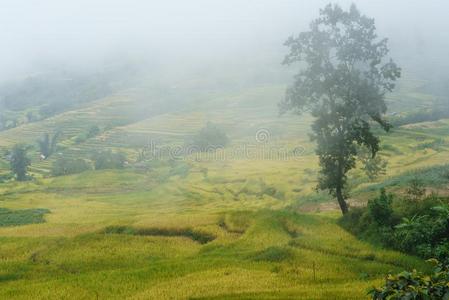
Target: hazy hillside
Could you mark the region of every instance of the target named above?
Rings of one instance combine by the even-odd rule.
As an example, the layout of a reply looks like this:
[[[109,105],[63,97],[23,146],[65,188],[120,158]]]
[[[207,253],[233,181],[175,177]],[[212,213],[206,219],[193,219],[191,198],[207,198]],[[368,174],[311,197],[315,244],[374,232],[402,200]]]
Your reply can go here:
[[[293,91],[301,90],[307,60],[292,66],[281,64],[288,50],[281,45],[289,35],[303,33],[326,1],[288,1],[210,2],[203,0],[127,4],[111,1],[62,3],[46,0],[39,6],[21,1],[7,4],[1,14],[11,34],[0,33],[10,46],[0,50],[0,65],[5,69],[0,79],[0,299],[369,299],[368,291],[374,287],[389,288],[385,281],[411,275],[436,285],[448,296],[449,268],[449,108],[447,60],[444,53],[446,20],[440,18],[446,5],[436,0],[426,5],[406,2],[360,1],[360,10],[376,19],[376,33],[390,38],[388,50],[378,52],[392,57],[402,69],[393,91],[389,94],[361,75],[363,89],[344,93],[329,111],[310,108],[298,115],[303,101],[328,99],[321,94],[327,73],[313,74],[326,63],[313,65],[320,55],[329,55],[328,68],[337,55],[320,44],[319,51],[293,46],[293,52],[302,50],[312,57],[312,84],[294,98],[300,105],[283,114],[280,103]],[[335,190],[322,188],[325,162],[346,151],[356,160],[340,178],[347,176],[343,195],[350,211],[341,211]],[[389,111],[360,116],[357,123],[350,123],[364,107],[358,107],[359,98],[384,102]],[[362,73],[355,63],[349,77],[330,75],[330,92],[346,84]],[[347,121],[350,134],[336,143],[331,137],[342,128],[329,126],[334,116],[337,123]],[[430,276],[429,258],[437,258],[441,264],[439,275]],[[358,15],[346,0],[338,1],[350,14],[337,14],[336,19]],[[380,116],[393,126],[387,133],[376,118]],[[394,77],[387,67],[371,76]],[[415,291],[416,281],[409,280],[401,288]],[[367,147],[366,136],[374,144],[379,137],[379,149]],[[351,111],[334,110],[347,101]],[[350,55],[370,53],[348,47]],[[341,141],[349,141],[349,147],[342,150]],[[364,19],[360,26],[372,23]],[[399,299],[422,299],[416,296]]]

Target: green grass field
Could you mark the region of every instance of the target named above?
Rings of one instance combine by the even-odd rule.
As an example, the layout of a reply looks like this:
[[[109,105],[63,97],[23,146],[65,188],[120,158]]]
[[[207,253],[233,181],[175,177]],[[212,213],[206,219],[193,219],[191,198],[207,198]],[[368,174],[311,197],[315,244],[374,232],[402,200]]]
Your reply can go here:
[[[412,267],[424,267],[420,260],[390,251],[381,250],[358,240],[340,228],[336,223],[338,213],[309,214],[292,212],[282,208],[288,202],[263,196],[240,199],[207,196],[211,191],[200,192],[192,175],[186,178],[189,183],[174,178],[162,184],[156,184],[150,176],[116,171],[107,171],[47,180],[34,184],[6,186],[2,195],[2,205],[13,210],[28,207],[44,207],[50,211],[45,217],[47,222],[13,227],[0,227],[1,243],[1,298],[55,298],[127,298],[152,299],[211,298],[237,299],[254,298],[290,298],[325,299],[334,298],[363,299],[367,288],[380,283],[385,273]],[[201,242],[187,234],[182,234],[187,230],[210,238]],[[129,226],[128,230],[104,230],[112,226]],[[138,232],[130,235],[129,228]]]
[[[59,128],[63,133],[58,154],[45,161],[39,161],[37,151],[31,152],[33,180],[25,183],[7,182],[0,184],[0,218],[3,211],[22,216],[14,223],[0,224],[0,299],[324,299],[366,299],[368,288],[380,285],[387,273],[416,268],[425,270],[426,266],[422,260],[396,252],[385,250],[358,240],[336,224],[340,214],[332,200],[326,195],[314,193],[317,171],[317,160],[307,136],[311,120],[309,116],[279,116],[276,105],[284,93],[285,85],[265,85],[226,91],[195,94],[189,85],[199,85],[194,80],[169,95],[155,92],[152,97],[143,97],[148,89],[135,90],[98,100],[87,106],[58,115],[49,119],[0,132],[0,146],[6,148],[18,142],[33,143],[41,134]],[[252,154],[218,159],[211,157],[196,160],[194,155],[175,161],[152,162],[152,167],[143,171],[130,168],[123,170],[89,171],[80,174],[60,177],[48,177],[52,162],[60,155],[67,157],[87,157],[95,148],[127,152],[130,163],[134,161],[139,150],[151,140],[166,145],[182,145],[186,139],[211,120],[223,126],[231,138],[231,144],[226,150],[227,155],[244,144],[251,148]],[[391,134],[382,136],[383,150],[381,154],[389,163],[387,174],[372,183],[359,171],[352,172],[353,192],[352,205],[361,205],[377,190],[373,187],[393,179],[410,170],[446,164],[449,157],[448,120],[408,125],[394,130]],[[418,92],[422,82],[405,77],[398,92],[389,99],[395,110],[404,102],[427,104],[433,97]],[[185,94],[193,100],[177,109],[153,109],[162,101]],[[91,125],[107,127],[101,134],[80,144],[74,144],[74,137]],[[290,153],[298,145],[303,150],[299,156],[286,158],[257,156],[267,147]],[[267,129],[270,136],[266,145],[257,141],[255,136],[259,129]],[[8,166],[3,160],[0,165],[1,172],[6,174]],[[38,210],[40,217],[30,216],[30,210]],[[437,189],[443,192],[448,186],[443,182]],[[133,112],[124,108],[134,107]]]

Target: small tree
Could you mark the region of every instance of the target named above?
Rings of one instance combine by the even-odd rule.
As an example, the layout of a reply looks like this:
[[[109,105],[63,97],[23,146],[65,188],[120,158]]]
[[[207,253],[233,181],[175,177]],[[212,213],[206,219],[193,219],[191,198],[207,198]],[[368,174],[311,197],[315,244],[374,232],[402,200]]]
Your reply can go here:
[[[390,225],[393,213],[392,205],[393,199],[393,195],[388,195],[385,189],[381,189],[380,196],[376,198],[369,201],[367,207],[368,207],[368,211],[374,222],[375,222],[379,225],[384,226]]]
[[[30,160],[27,156],[27,152],[29,148],[29,147],[26,146],[21,144],[17,144],[12,148],[10,156],[10,161],[11,171],[15,174],[17,181],[25,181],[27,178],[27,174],[28,168],[31,164]]]
[[[405,271],[395,275],[388,275],[385,282],[384,286],[380,288],[372,288],[369,292],[373,300],[399,300],[406,299],[415,300],[425,299],[432,300],[449,299],[449,268],[446,264],[441,263],[434,259],[428,260],[435,265],[433,272],[429,275],[425,275],[415,270],[411,272]]]
[[[281,112],[292,110],[298,113],[310,111],[315,120],[312,126],[312,138],[317,144],[316,152],[319,158],[321,168],[318,188],[327,191],[336,196],[343,214],[347,213],[346,193],[347,173],[356,165],[357,145],[363,145],[370,149],[371,155],[375,157],[379,149],[379,139],[373,133],[371,129],[373,122],[377,123],[387,132],[391,126],[382,118],[386,111],[385,94],[393,90],[395,81],[400,77],[400,70],[392,60],[385,61],[385,57],[389,52],[386,39],[378,39],[374,20],[362,15],[353,4],[349,11],[344,11],[339,5],[329,5],[320,11],[320,16],[311,23],[309,30],[287,40],[286,44],[291,50],[285,59],[284,64],[301,63],[301,71],[295,76],[293,85],[287,90],[285,100],[280,104]]]
[[[126,161],[126,155],[123,153],[118,152],[118,153],[113,152],[109,150],[104,151],[96,152],[93,155],[92,160],[93,158],[95,170],[110,169],[121,169],[125,167]]]
[[[44,158],[45,159],[49,158],[54,152],[56,148],[57,142],[61,133],[58,130],[50,139],[50,137],[49,133],[45,133],[43,137],[37,141],[40,151],[40,152]]]
[[[59,158],[53,163],[52,168],[52,175],[55,176],[59,176],[71,174],[75,174],[83,172],[92,169],[91,164],[85,160],[83,159],[77,158],[73,159],[69,158]]]
[[[201,151],[209,151],[214,150],[225,147],[229,144],[229,139],[225,132],[218,125],[208,122],[205,127],[202,128],[193,138],[190,145],[196,148]]]
[[[413,201],[416,202],[420,200],[424,197],[426,193],[426,189],[423,183],[418,177],[414,177],[409,184],[409,186],[406,191],[408,198]]]

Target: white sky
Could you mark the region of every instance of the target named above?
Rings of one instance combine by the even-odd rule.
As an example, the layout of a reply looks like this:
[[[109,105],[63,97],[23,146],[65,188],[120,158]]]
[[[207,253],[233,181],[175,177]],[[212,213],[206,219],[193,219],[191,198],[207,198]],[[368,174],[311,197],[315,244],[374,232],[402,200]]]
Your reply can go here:
[[[311,20],[317,16],[319,9],[330,1],[316,0],[147,0],[0,0],[0,68],[3,77],[10,72],[22,72],[42,61],[61,62],[76,64],[96,62],[113,55],[134,55],[199,56],[203,55],[211,57],[216,54],[260,51],[264,48],[281,48],[284,40],[289,36],[304,30]],[[429,56],[447,52],[449,37],[449,0],[359,0],[355,2],[363,13],[375,18],[381,35],[389,37],[393,45],[425,52]],[[335,1],[347,7],[351,1]]]

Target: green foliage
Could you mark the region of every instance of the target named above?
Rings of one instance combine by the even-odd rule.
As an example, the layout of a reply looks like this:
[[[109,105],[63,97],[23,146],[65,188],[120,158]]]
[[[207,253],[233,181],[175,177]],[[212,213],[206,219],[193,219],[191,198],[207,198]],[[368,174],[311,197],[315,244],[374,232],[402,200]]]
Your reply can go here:
[[[31,160],[28,158],[27,153],[29,147],[25,145],[21,144],[16,144],[12,149],[10,155],[10,161],[11,171],[15,174],[17,181],[23,181],[27,180],[27,176],[28,168],[31,164]]]
[[[449,116],[449,108],[447,104],[446,105],[442,105],[438,108],[426,109],[421,110],[410,113],[404,116],[399,117],[392,120],[392,124],[397,127],[410,124],[414,124],[424,122],[439,121],[437,120],[448,118]]]
[[[4,208],[0,208],[0,227],[15,226],[37,223],[41,223],[45,222],[44,215],[50,212],[49,210],[45,209],[34,209],[16,210],[12,210]]]
[[[80,143],[85,142],[85,141],[98,135],[101,131],[101,129],[96,125],[92,125],[85,131],[77,135],[75,139],[75,143],[79,144]]]
[[[194,230],[190,228],[136,228],[128,226],[111,226],[106,228],[103,232],[107,234],[126,234],[130,235],[151,236],[158,236],[175,237],[180,236],[189,238],[201,244],[205,244],[212,241],[217,237],[209,233]]]
[[[107,95],[112,92],[110,80],[112,79],[105,76],[97,76],[100,74],[69,74],[65,71],[35,76],[18,81],[8,83],[0,86],[0,93],[1,103],[5,108],[17,111],[26,109],[33,106],[40,107],[39,113],[43,117],[48,117],[66,110],[75,106],[80,103],[98,99]],[[61,80],[62,77],[67,80]]]
[[[407,253],[427,258],[435,257],[445,262],[449,256],[449,243],[448,239],[449,233],[449,200],[437,198],[434,194],[417,202],[411,201],[407,198],[395,198],[391,195],[387,195],[385,191],[382,191],[380,197],[370,200],[367,207],[354,209],[340,220],[340,224],[345,228],[360,237],[375,243]]]
[[[429,187],[441,187],[447,185],[449,182],[449,165],[441,165],[425,168],[408,171],[398,176],[388,179],[383,182],[379,184],[374,184],[367,188],[368,191],[378,191],[379,189],[393,187],[401,187],[410,188],[414,181],[418,180],[420,185],[423,185]]]
[[[50,137],[49,133],[45,133],[43,137],[37,141],[40,152],[44,159],[46,159],[50,157],[54,152],[56,150],[56,146],[59,138],[61,134],[58,130],[50,139]]]
[[[182,178],[186,178],[189,174],[192,167],[188,164],[184,162],[173,161],[169,161],[169,163],[170,169],[168,174],[167,177],[178,176]]]
[[[275,262],[279,262],[290,259],[294,256],[291,250],[281,247],[279,247],[273,246],[259,252],[255,255],[254,254],[253,259],[256,261],[264,261]]]
[[[347,181],[347,173],[355,167],[355,157],[357,153],[357,145],[362,145],[370,149],[373,158],[379,150],[379,140],[372,131],[370,121],[378,122],[387,132],[391,126],[382,117],[386,112],[385,94],[394,90],[395,82],[400,76],[400,70],[393,61],[383,63],[388,52],[386,39],[378,40],[375,28],[374,20],[360,14],[355,5],[351,6],[350,11],[344,11],[337,5],[328,5],[320,12],[320,17],[311,23],[310,31],[300,33],[298,37],[288,39],[286,44],[291,50],[285,59],[284,64],[302,63],[305,67],[296,75],[294,85],[287,90],[285,99],[281,104],[281,111],[292,110],[298,112],[309,111],[316,119],[312,127],[313,133],[312,137],[317,143],[317,153],[319,157],[321,169],[319,181],[319,188],[335,194],[344,215],[348,210],[344,191]]]
[[[192,139],[191,141],[187,142],[188,147],[190,147],[199,151],[214,151],[214,150],[226,147],[229,143],[229,139],[224,131],[218,125],[208,122],[206,126],[199,131]]]
[[[433,263],[435,267],[431,275],[426,275],[414,270],[411,272],[405,271],[395,275],[388,275],[385,284],[382,288],[374,288],[368,292],[372,296],[372,300],[442,300],[449,299],[449,267],[433,259],[434,260],[428,260]]]
[[[430,142],[420,143],[416,148],[417,150],[421,150],[432,149],[436,151],[440,151],[442,148],[447,146],[449,144],[443,139],[436,139]]]
[[[58,158],[57,160],[53,162],[52,168],[51,172],[53,176],[59,176],[80,173],[92,169],[92,167],[90,163],[83,159],[62,158]]]
[[[0,131],[9,129],[14,128],[18,126],[20,122],[19,123],[19,118],[16,114],[9,112],[5,113],[0,113]]]
[[[94,166],[96,170],[111,169],[121,169],[125,167],[126,157],[127,156],[123,153],[117,152],[119,153],[113,152],[110,150],[105,150],[107,151],[102,151],[96,152],[94,153],[92,158],[94,162]]]
[[[368,203],[367,209],[369,214],[373,220],[375,222],[380,225],[387,225],[391,223],[393,214],[392,203],[393,195],[387,195],[386,190],[382,189],[379,197],[371,200]]]
[[[14,174],[10,173],[6,173],[4,174],[0,174],[0,183],[3,183],[11,180],[14,179]]]
[[[417,177],[416,177],[414,178],[413,178],[409,185],[409,186],[406,191],[409,198],[413,201],[417,201],[421,200],[424,195],[425,197],[426,191],[426,189],[422,181]]]
[[[362,162],[364,171],[370,180],[374,180],[378,178],[379,175],[385,175],[386,173],[387,161],[383,160],[379,155],[373,156],[371,152],[365,147],[359,147],[357,154],[360,161]]]

